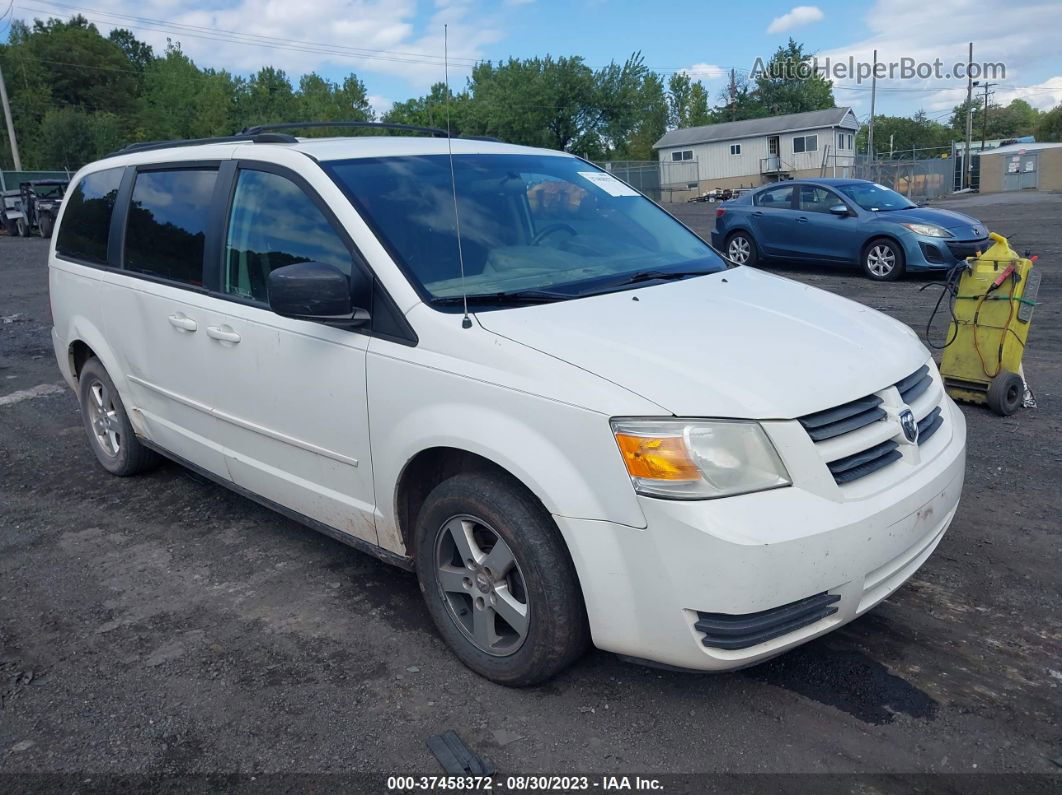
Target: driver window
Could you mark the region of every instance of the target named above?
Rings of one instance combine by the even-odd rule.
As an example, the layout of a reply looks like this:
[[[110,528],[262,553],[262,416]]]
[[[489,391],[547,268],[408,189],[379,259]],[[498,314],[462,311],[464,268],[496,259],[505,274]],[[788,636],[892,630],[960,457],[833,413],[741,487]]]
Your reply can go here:
[[[266,303],[268,274],[274,269],[299,262],[314,261],[333,265],[349,277],[351,272],[352,258],[350,251],[324,215],[307,195],[289,179],[272,173],[250,170],[240,170],[229,222],[225,254],[224,293]]]
[[[843,203],[840,199],[823,188],[805,185],[800,187],[799,196],[799,209],[805,212],[829,213],[831,207]]]
[[[791,201],[793,190],[792,186],[784,186],[782,187],[773,188],[760,192],[756,197],[756,204],[761,207],[779,209],[791,209]]]

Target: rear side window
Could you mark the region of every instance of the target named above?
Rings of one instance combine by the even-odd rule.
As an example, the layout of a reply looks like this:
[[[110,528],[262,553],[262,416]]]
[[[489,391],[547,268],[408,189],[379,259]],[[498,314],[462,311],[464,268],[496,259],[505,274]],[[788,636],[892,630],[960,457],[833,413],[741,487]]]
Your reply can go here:
[[[124,261],[125,269],[195,286],[202,286],[205,238],[217,170],[181,169],[180,170],[142,172],[136,175],[127,222]]]
[[[784,186],[766,190],[759,193],[756,197],[755,203],[759,206],[771,208],[790,209],[793,190],[793,186]]]
[[[110,224],[116,198],[124,170],[118,167],[86,175],[72,190],[68,191],[64,200],[66,206],[61,224],[56,237],[56,252],[60,255],[97,264],[107,264],[107,252]]]
[[[272,173],[250,170],[240,170],[231,213],[225,257],[226,264],[224,289],[226,293],[262,302],[267,302],[267,285],[269,273],[277,268],[301,262],[314,261],[332,265],[349,277],[351,273],[352,254],[321,211],[300,187],[287,178]]]

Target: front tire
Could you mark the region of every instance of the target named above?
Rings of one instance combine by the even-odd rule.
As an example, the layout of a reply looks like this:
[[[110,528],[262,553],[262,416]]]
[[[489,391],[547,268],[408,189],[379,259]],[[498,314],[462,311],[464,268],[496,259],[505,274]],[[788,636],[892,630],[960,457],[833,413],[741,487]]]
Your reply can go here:
[[[865,274],[871,279],[877,281],[894,281],[900,278],[905,271],[905,257],[902,247],[893,240],[886,238],[879,238],[870,241],[862,251],[861,262]]]
[[[122,477],[138,474],[155,466],[160,460],[158,455],[141,444],[135,435],[118,392],[104,367],[97,358],[91,358],[83,367],[79,377],[79,396],[83,421],[92,449],[102,467],[111,474]]]
[[[544,508],[519,485],[498,474],[474,472],[455,475],[437,486],[426,499],[415,528],[416,571],[428,610],[440,634],[461,661],[475,672],[499,684],[515,687],[529,686],[550,679],[577,659],[586,649],[589,636],[584,604],[573,564],[557,528]]]
[[[727,238],[725,254],[727,258],[739,265],[756,266],[760,259],[755,242],[748,233],[740,231],[734,233]]]
[[[54,225],[54,219],[49,215],[44,214],[40,216],[38,223],[38,230],[41,238],[46,239],[51,238]]]

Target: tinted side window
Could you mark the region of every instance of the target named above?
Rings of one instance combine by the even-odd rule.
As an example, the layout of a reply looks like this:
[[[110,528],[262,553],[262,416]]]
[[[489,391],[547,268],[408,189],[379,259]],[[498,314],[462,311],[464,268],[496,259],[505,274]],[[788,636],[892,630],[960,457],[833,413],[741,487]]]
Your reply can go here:
[[[799,196],[799,203],[800,209],[806,212],[812,212],[829,213],[831,207],[842,203],[839,198],[823,188],[805,185],[800,187]]]
[[[170,171],[142,172],[137,175],[132,194],[126,229],[124,265],[125,269],[197,286],[202,284],[205,235],[216,174],[214,170],[185,169]]]
[[[58,254],[81,260],[101,264],[107,264],[107,250],[111,217],[124,169],[116,168],[90,174],[84,177],[72,190],[68,191],[64,200],[65,208],[62,223],[57,233],[56,250]]]
[[[224,291],[230,294],[266,302],[268,273],[277,268],[300,262],[314,261],[333,265],[349,277],[353,261],[350,251],[321,211],[301,188],[288,179],[272,173],[250,170],[240,170],[237,182],[226,241]]]
[[[769,208],[784,209],[791,209],[791,199],[793,190],[792,186],[785,186],[783,187],[773,188],[763,191],[757,195],[756,200],[757,205]]]

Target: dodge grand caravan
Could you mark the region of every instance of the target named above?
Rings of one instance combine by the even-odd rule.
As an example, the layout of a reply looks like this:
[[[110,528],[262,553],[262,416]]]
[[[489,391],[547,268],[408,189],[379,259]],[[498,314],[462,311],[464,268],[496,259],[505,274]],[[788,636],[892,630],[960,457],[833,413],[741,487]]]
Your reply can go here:
[[[589,643],[624,656],[683,669],[728,670],[760,662],[851,621],[897,590],[933,552],[954,516],[964,476],[965,425],[924,345],[900,322],[828,293],[727,261],[659,207],[608,173],[566,153],[473,140],[402,136],[299,139],[284,134],[251,132],[223,140],[133,147],[81,169],[63,205],[49,257],[54,348],[63,376],[79,397],[90,446],[107,472],[128,477],[168,458],[331,536],[416,573],[432,620],[457,657],[484,677],[513,686],[543,681],[574,661]]]

